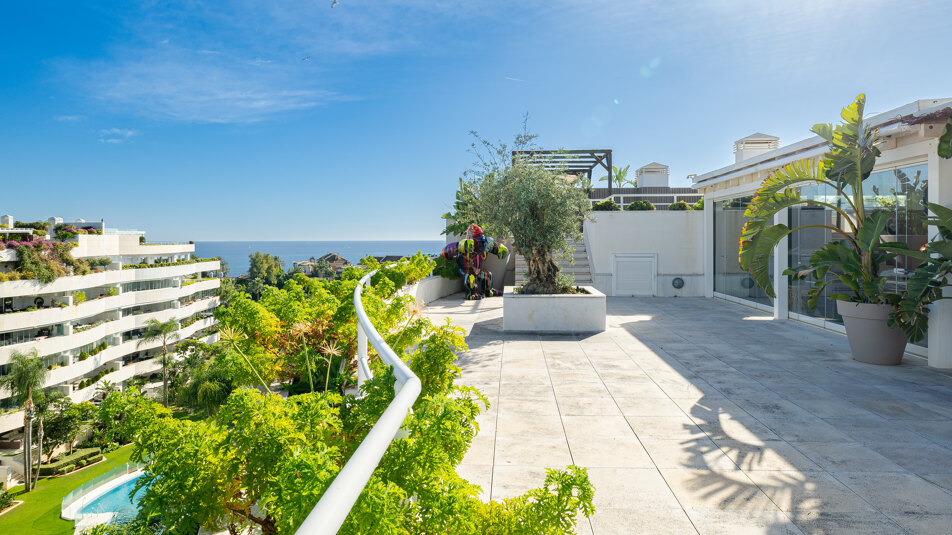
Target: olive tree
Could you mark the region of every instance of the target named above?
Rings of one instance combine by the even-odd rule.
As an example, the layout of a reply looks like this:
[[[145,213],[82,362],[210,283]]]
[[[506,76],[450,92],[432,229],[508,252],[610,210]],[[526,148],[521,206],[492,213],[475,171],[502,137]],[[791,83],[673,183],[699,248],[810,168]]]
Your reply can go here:
[[[522,289],[523,293],[566,293],[571,290],[568,279],[560,275],[555,259],[556,254],[570,252],[568,239],[581,239],[582,220],[592,211],[585,187],[586,176],[577,177],[547,166],[530,164],[527,160],[513,158],[514,152],[539,149],[535,142],[537,135],[530,133],[524,117],[521,133],[517,134],[511,144],[490,141],[471,131],[474,138],[471,149],[476,158],[474,168],[466,172],[460,182],[453,211],[442,216],[454,223],[447,226],[446,233],[463,234],[472,222],[480,225],[487,235],[511,242],[516,252],[526,259],[529,279]]]
[[[554,255],[569,250],[568,239],[581,239],[581,223],[591,210],[590,203],[583,189],[576,187],[577,178],[538,166],[515,163],[500,174],[493,173],[482,177],[480,192],[485,217],[497,227],[503,229],[512,239],[514,249],[525,258],[528,271],[527,281],[522,290],[526,294],[567,293],[570,283],[561,275]]]

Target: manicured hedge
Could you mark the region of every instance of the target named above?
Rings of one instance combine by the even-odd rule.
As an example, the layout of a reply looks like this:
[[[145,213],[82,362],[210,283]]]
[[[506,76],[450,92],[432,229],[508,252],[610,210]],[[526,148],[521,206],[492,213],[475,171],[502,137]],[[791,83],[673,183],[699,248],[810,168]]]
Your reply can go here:
[[[620,206],[611,199],[608,199],[603,201],[599,202],[593,204],[592,209],[594,211],[619,211],[621,210]]]
[[[74,450],[73,454],[57,457],[54,462],[40,466],[40,475],[43,476],[66,474],[74,470],[79,461],[85,461],[85,464],[91,464],[100,460],[102,456],[100,448],[86,448]]]

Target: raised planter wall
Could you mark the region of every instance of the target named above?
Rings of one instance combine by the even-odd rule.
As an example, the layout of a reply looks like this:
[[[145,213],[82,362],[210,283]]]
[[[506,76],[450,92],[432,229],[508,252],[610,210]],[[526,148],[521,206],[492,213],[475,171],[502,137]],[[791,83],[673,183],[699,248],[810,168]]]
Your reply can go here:
[[[428,304],[440,298],[448,296],[462,291],[462,279],[452,280],[437,276],[430,276],[419,281],[410,286],[406,287],[406,292],[414,297],[419,303]]]
[[[606,295],[591,286],[582,286],[589,294],[577,294],[555,295],[547,294],[533,295],[515,294],[513,286],[506,286],[503,297],[503,329],[508,332],[579,333],[601,332],[606,330]]]

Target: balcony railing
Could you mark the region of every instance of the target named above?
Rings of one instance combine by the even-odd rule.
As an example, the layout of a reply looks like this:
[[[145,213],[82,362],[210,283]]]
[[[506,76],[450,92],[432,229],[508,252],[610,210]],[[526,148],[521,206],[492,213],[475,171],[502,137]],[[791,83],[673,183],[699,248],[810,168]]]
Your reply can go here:
[[[373,376],[368,363],[368,340],[384,363],[393,367],[395,396],[392,402],[336,477],[331,485],[297,531],[299,535],[333,534],[338,531],[378,465],[382,457],[397,434],[410,409],[421,392],[420,380],[382,338],[370,321],[362,307],[361,293],[376,271],[363,276],[354,293],[354,301],[358,323],[358,346],[357,350],[358,368],[358,387]]]

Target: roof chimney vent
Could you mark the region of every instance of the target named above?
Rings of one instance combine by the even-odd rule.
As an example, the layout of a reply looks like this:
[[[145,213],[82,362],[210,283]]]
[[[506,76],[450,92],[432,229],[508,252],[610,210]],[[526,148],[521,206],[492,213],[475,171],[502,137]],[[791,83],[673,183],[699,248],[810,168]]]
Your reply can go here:
[[[736,141],[734,146],[735,158],[735,163],[737,163],[765,153],[780,147],[780,139],[777,137],[757,132],[741,139]]]
[[[655,162],[652,162],[636,170],[637,187],[668,187],[669,183],[669,166]]]

